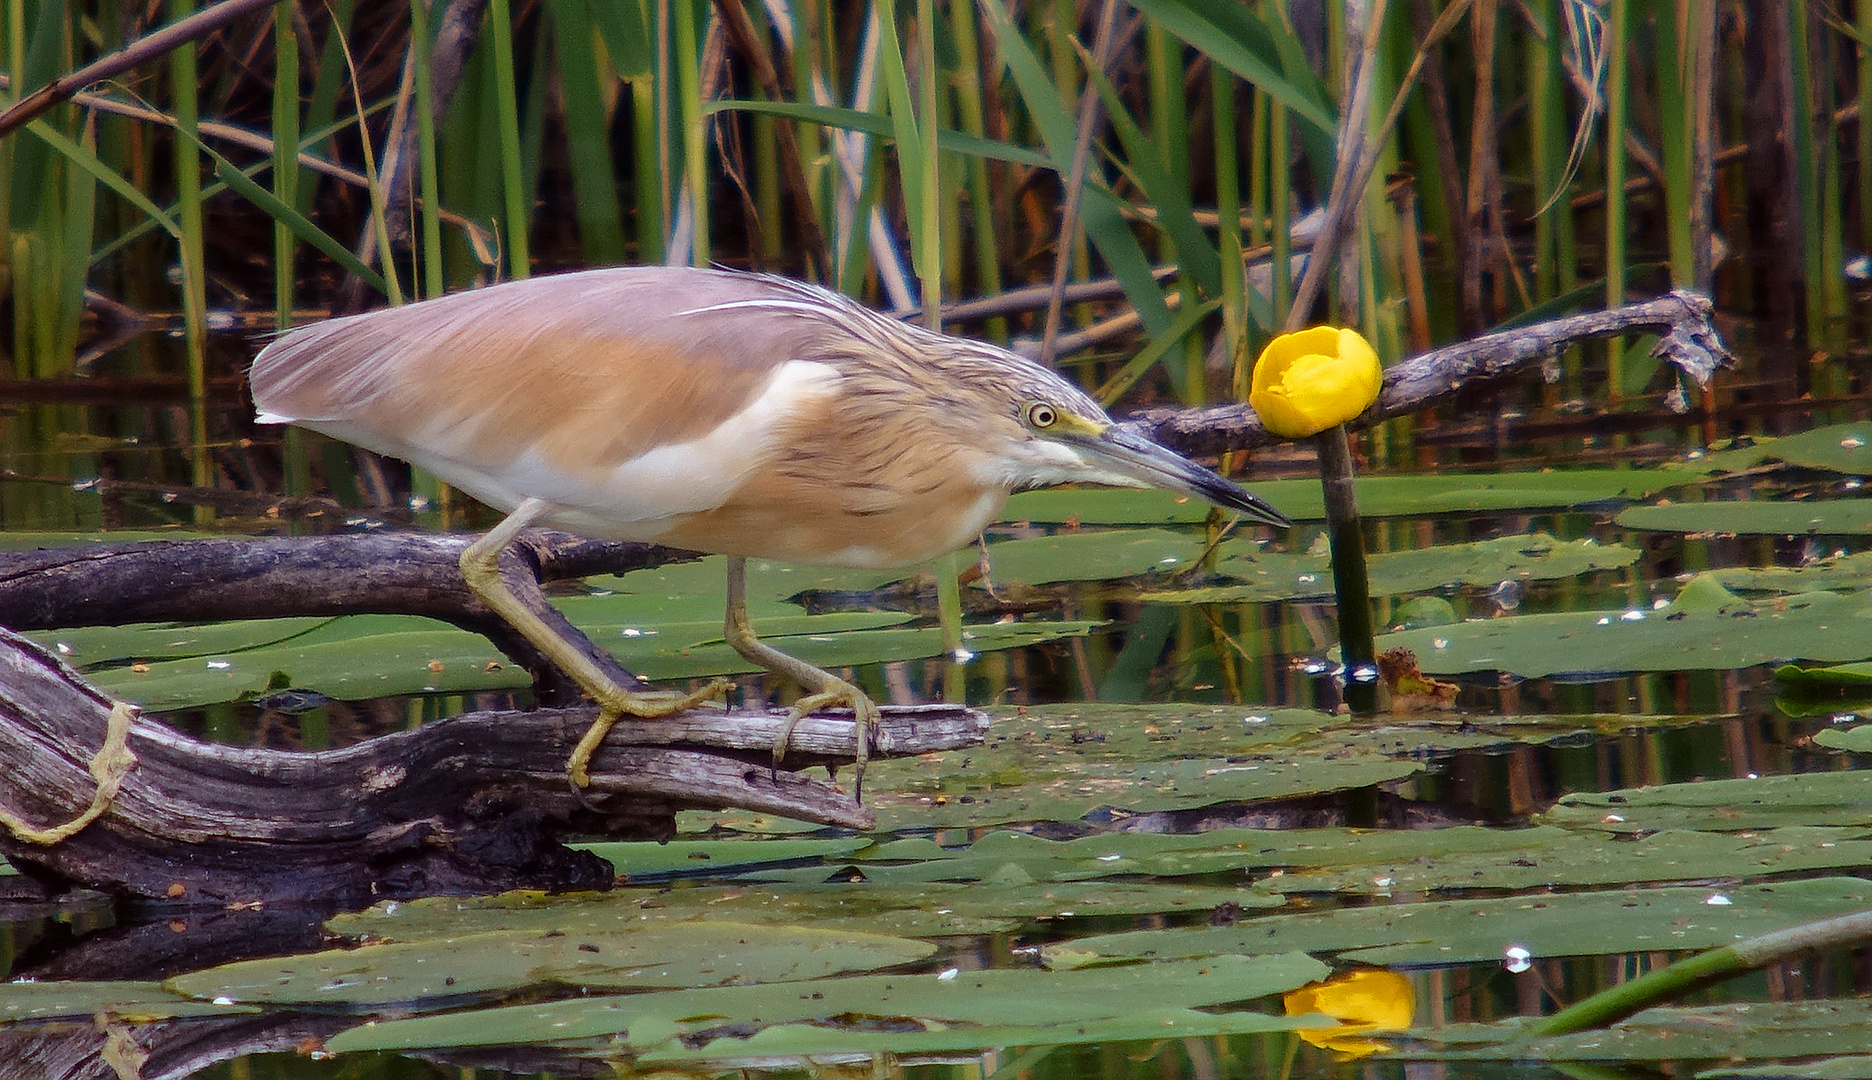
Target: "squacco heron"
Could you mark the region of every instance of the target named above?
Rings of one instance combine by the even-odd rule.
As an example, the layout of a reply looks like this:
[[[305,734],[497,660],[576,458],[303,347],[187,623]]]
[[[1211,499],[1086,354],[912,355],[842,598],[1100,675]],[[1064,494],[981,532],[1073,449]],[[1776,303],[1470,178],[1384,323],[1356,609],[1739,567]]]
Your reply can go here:
[[[630,266],[529,279],[298,328],[264,348],[252,365],[251,383],[260,421],[297,424],[420,466],[508,516],[460,557],[470,589],[598,701],[601,713],[567,761],[572,782],[585,787],[590,758],[618,716],[670,716],[725,692],[725,679],[690,694],[635,693],[620,686],[521,604],[499,579],[498,556],[521,529],[545,524],[588,536],[663,544],[727,555],[726,640],[742,657],[805,688],[786,724],[829,705],[853,709],[860,779],[877,708],[857,686],[758,641],[745,602],[745,560],[751,557],[829,566],[880,568],[916,565],[969,544],[1016,491],[1069,482],[1172,489],[1283,527],[1289,520],[1241,487],[1114,423],[1094,400],[1049,370],[998,347],[941,335],[885,317],[833,292],[778,277],[699,269]]]

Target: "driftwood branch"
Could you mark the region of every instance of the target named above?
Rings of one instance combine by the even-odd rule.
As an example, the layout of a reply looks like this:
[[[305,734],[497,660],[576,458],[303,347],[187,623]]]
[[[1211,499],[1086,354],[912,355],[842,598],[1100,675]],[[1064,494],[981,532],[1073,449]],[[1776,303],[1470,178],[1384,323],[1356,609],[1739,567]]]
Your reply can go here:
[[[517,888],[604,888],[614,877],[608,863],[559,844],[561,834],[598,832],[636,838],[667,837],[679,808],[737,807],[859,829],[873,823],[870,811],[825,783],[773,768],[769,756],[784,719],[782,715],[693,712],[667,721],[620,721],[594,758],[592,787],[576,794],[565,779],[565,759],[596,713],[584,709],[467,714],[337,750],[304,754],[201,743],[144,718],[134,719],[127,742],[134,762],[101,818],[60,843],[40,844],[0,834],[0,852],[33,875],[60,886],[76,883],[119,894],[217,906],[323,897],[355,899]],[[0,630],[0,760],[8,761],[8,782],[0,793],[6,812],[40,828],[70,820],[91,804],[97,785],[88,765],[104,742],[115,703],[88,685],[60,660],[10,631]],[[980,743],[986,717],[958,707],[885,708],[878,753],[917,753]],[[851,721],[809,716],[795,729],[788,761],[793,765],[849,760],[854,745]]]
[[[468,590],[458,570],[459,556],[473,537],[406,533],[372,533],[320,537],[149,541],[100,546],[66,547],[0,554],[0,625],[19,631],[143,622],[360,614],[418,614],[440,619],[485,637],[530,672],[541,704],[571,704],[580,700],[579,689]],[[589,540],[550,530],[528,530],[503,556],[503,574],[511,590],[536,614],[591,654],[623,686],[640,686],[642,681],[584,638],[545,598],[540,583],[602,573],[621,573],[695,556],[651,545]]]
[[[1677,291],[1658,299],[1608,310],[1577,315],[1487,335],[1410,358],[1387,369],[1379,400],[1349,426],[1366,427],[1393,417],[1421,411],[1481,382],[1511,375],[1547,361],[1578,341],[1644,332],[1661,335],[1656,352],[1701,386],[1730,358],[1715,329],[1711,303],[1693,292]],[[1251,409],[1240,404],[1198,409],[1149,409],[1133,415],[1126,422],[1168,446],[1195,457],[1251,449],[1286,440],[1267,432]]]

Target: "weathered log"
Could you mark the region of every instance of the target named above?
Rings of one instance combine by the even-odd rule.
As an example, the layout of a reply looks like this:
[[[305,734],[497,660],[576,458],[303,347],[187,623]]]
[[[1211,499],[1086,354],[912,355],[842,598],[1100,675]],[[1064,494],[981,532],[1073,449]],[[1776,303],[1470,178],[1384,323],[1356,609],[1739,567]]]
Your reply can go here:
[[[129,722],[125,744],[135,762],[122,771],[120,787],[96,820],[58,843],[35,843],[15,831],[0,835],[0,854],[53,885],[78,884],[122,895],[215,906],[285,902],[308,897],[351,900],[516,888],[603,889],[614,880],[610,864],[560,844],[560,836],[582,833],[653,839],[670,836],[678,808],[738,807],[853,828],[871,826],[871,811],[830,785],[774,768],[769,755],[785,719],[780,714],[693,712],[667,720],[617,723],[592,762],[592,786],[575,793],[564,775],[567,756],[596,714],[588,708],[524,713],[472,713],[332,751],[298,753],[204,744],[139,716]],[[90,765],[108,739],[115,703],[86,683],[62,661],[15,634],[0,629],[0,759],[9,763],[0,811],[37,828],[71,821],[92,805],[100,784]],[[987,728],[984,715],[958,706],[885,708],[874,755],[907,754],[978,744]],[[788,761],[794,767],[848,760],[854,747],[851,721],[809,716],[794,729]]]
[[[419,614],[442,620],[486,637],[530,673],[541,705],[573,704],[580,700],[580,690],[468,590],[458,568],[460,555],[474,537],[396,532],[286,538],[160,540],[0,553],[0,625],[20,631],[144,622],[360,614]],[[517,598],[568,640],[580,645],[623,686],[641,686],[641,681],[581,635],[545,598],[540,582],[627,571],[698,557],[694,554],[650,545],[588,540],[552,530],[527,530],[502,555],[503,578]]]

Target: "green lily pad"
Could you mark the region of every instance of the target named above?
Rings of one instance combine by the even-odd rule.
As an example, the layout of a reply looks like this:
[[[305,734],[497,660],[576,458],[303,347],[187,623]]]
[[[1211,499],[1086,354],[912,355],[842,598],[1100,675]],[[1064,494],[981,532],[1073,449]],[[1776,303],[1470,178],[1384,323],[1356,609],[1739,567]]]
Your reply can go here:
[[[878,629],[765,638],[766,643],[796,658],[828,669],[894,660],[920,659],[945,655],[940,627],[916,628],[889,627]],[[724,642],[687,647],[656,643],[661,639],[645,637],[628,647],[614,641],[607,642],[624,666],[648,679],[661,680],[760,671]],[[1100,621],[1035,621],[971,624],[963,626],[963,646],[974,654],[1023,647],[1074,637],[1083,637],[1104,624]]]
[[[1655,470],[1582,469],[1553,471],[1358,477],[1355,482],[1360,512],[1370,517],[1526,509],[1557,509],[1642,499],[1656,492],[1694,481],[1684,475]],[[1010,500],[1002,516],[1007,521],[1102,524],[1158,524],[1203,522],[1210,507],[1198,499],[1157,490],[1107,489],[1049,489],[1018,494]],[[1296,521],[1324,518],[1321,490],[1316,480],[1247,481],[1243,481],[1254,492]]]
[[[1512,616],[1380,635],[1377,649],[1411,648],[1422,670],[1433,675],[1502,670],[1530,678],[1558,674],[1731,669],[1792,658],[1822,661],[1861,660],[1872,654],[1872,598],[1818,592],[1751,602],[1735,596],[1701,575],[1665,608],[1635,608],[1620,612],[1570,612]]]
[[[1666,467],[1706,473],[1738,472],[1773,462],[1780,462],[1804,468],[1872,477],[1872,422],[1854,421],[1819,428],[1789,436],[1756,439],[1751,446],[1704,454]]]
[[[1595,793],[1568,794],[1542,816],[1543,820],[1573,828],[1592,826],[1615,832],[1642,832],[1683,828],[1732,831],[1792,825],[1825,826],[1872,826],[1872,769],[1698,781]]]
[[[966,848],[945,850],[920,837],[879,845],[850,865],[875,881],[992,881],[1003,886],[1018,877],[1051,884],[1126,876],[1173,877],[1215,874],[1246,869],[1363,866],[1375,860],[1424,858],[1465,853],[1499,860],[1549,836],[1567,836],[1562,830],[1508,830],[1464,826],[1433,830],[1372,830],[1328,828],[1274,830],[1225,828],[1190,834],[1138,832],[1103,833],[1067,841],[1054,841],[1022,833],[992,832]],[[1243,904],[1239,895],[1215,895],[1210,900]],[[890,860],[913,860],[894,866]],[[1257,898],[1251,906],[1267,906]]]
[[[116,981],[74,982],[11,982],[0,985],[0,1023],[69,1018],[90,1022],[94,1016],[104,1015],[131,1022],[139,1022],[188,1017],[215,1016],[258,1013],[257,1008],[227,1003],[213,1004],[178,995],[153,982]]]
[[[77,667],[98,669],[102,666],[217,656],[286,642],[334,621],[328,617],[302,617],[201,624],[158,623],[74,628],[31,632],[25,635]]]
[[[746,1031],[807,1020],[825,1023],[842,1017],[865,1027],[889,1022],[912,1030],[965,1025],[1051,1026],[1136,1014],[1138,1004],[1147,1000],[1157,1009],[1196,1009],[1249,1000],[1288,990],[1325,977],[1326,965],[1300,954],[1255,957],[1224,955],[1197,961],[1125,965],[1069,973],[1030,969],[859,976],[777,985],[722,987],[588,998],[389,1021],[344,1031],[326,1042],[331,1052],[571,1041],[627,1034],[630,1044],[645,1050],[673,1047],[673,1040],[717,1030]]]
[[[1862,724],[1847,728],[1838,728],[1822,730],[1814,735],[1814,742],[1819,745],[1838,750],[1857,753],[1872,753],[1872,725]]]
[[[346,700],[415,693],[458,693],[528,686],[528,674],[496,651],[484,638],[441,622],[415,616],[366,615],[327,620],[307,632],[273,643],[209,656],[150,663],[141,670],[118,666],[85,674],[99,689],[153,711],[238,700],[288,686]]]
[[[643,1064],[751,1058],[770,1068],[774,1058],[798,1058],[807,1066],[811,1057],[835,1054],[871,1053],[898,1056],[1022,1046],[1051,1046],[1241,1035],[1331,1026],[1330,1022],[1318,1016],[1288,1017],[1252,1012],[1209,1013],[1186,1009],[1157,1009],[1120,1016],[1036,1025],[935,1026],[921,1030],[882,1032],[829,1028],[822,1024],[784,1024],[766,1028],[748,1037],[728,1035],[692,1048],[674,1040],[635,1059]]]
[[[394,941],[429,940],[496,931],[582,933],[600,931],[619,933],[659,924],[720,921],[919,938],[984,934],[1011,930],[1025,917],[1041,918],[1046,914],[991,915],[962,901],[979,898],[959,884],[926,884],[902,888],[843,883],[795,885],[745,884],[694,887],[673,890],[620,888],[603,894],[550,895],[525,891],[476,898],[429,898],[377,905],[362,912],[337,915],[326,923],[329,930],[342,935]]]
[[[1822,668],[1804,668],[1792,665],[1784,666],[1775,672],[1776,679],[1784,683],[1817,688],[1835,688],[1843,690],[1872,689],[1872,662],[1836,665]]]
[[[1800,1075],[1805,1080],[1872,1080],[1872,1056],[1855,1055],[1833,1057],[1820,1060],[1803,1060],[1799,1066]],[[1790,1069],[1785,1065],[1747,1067],[1735,1066],[1704,1069],[1697,1074],[1699,1080],[1714,1080],[1721,1078],[1784,1078],[1789,1076]],[[1872,1033],[1848,1030],[1845,1034],[1846,1039],[1857,1038],[1862,1046],[1872,1040]],[[1833,1034],[1837,1029],[1830,1027],[1822,1030],[1827,1034]]]
[[[1125,530],[1073,533],[997,542],[988,547],[989,582],[995,585],[1039,585],[1070,581],[1101,581],[1158,573],[1179,573],[1195,568],[1205,545],[1198,532],[1155,529]]]
[[[1537,1061],[1718,1061],[1730,1064],[1711,1071],[1697,1071],[1697,1077],[1751,1075],[1735,1068],[1737,1062],[1854,1054],[1872,1043],[1872,1004],[1862,999],[1827,999],[1791,1002],[1759,1002],[1646,1010],[1610,1027],[1531,1040],[1520,1036],[1526,1022],[1520,1018],[1491,1025],[1456,1025],[1442,1030],[1413,1030],[1408,1035],[1436,1049],[1401,1044],[1394,1053],[1401,1058]],[[1804,1064],[1779,1066],[1766,1075],[1810,1077],[1829,1075]]]
[[[1872,497],[1794,502],[1743,500],[1634,507],[1617,514],[1616,523],[1625,528],[1650,531],[1721,535],[1862,535],[1872,533]]]
[[[1408,551],[1370,554],[1367,562],[1373,595],[1395,595],[1463,585],[1491,585],[1504,580],[1542,580],[1574,577],[1597,570],[1620,568],[1635,563],[1642,552],[1626,545],[1602,545],[1590,539],[1559,541],[1542,533]],[[1244,582],[1193,589],[1152,589],[1141,592],[1141,598],[1165,603],[1231,603],[1279,600],[1331,595],[1333,588],[1329,556],[1323,552],[1294,553],[1261,551],[1258,546],[1229,542],[1220,549],[1229,556],[1217,564],[1215,572]]]
[[[1369,786],[1414,774],[1421,766],[1372,754],[1349,753],[1329,758],[1284,744],[1329,725],[1333,718],[1314,711],[1202,705],[1099,705],[1034,707],[998,715],[984,747],[944,754],[931,760],[873,762],[866,775],[880,827],[983,825],[1036,820],[1069,821],[1106,806],[1141,812],[1298,795]]]
[[[1535,958],[1668,950],[1701,950],[1808,921],[1862,910],[1872,898],[1872,883],[1856,878],[1828,878],[1777,884],[1716,888],[1673,887],[1405,904],[1249,918],[1231,927],[1198,927],[1134,931],[1080,938],[1041,949],[1046,963],[1065,968],[1117,961],[1303,950],[1376,965],[1438,965],[1499,960],[1511,944],[1528,949]]]
[[[1731,590],[1757,592],[1794,593],[1872,588],[1872,552],[1858,552],[1815,561],[1799,567],[1733,567],[1709,571],[1707,575]]]
[[[607,842],[573,845],[610,861],[626,880],[678,873],[727,873],[752,867],[849,854],[872,845],[872,841],[862,837],[831,838],[677,840],[666,842]]]
[[[225,534],[197,532],[179,529],[159,529],[155,530],[127,530],[80,533],[54,531],[12,530],[0,532],[0,551],[23,551],[47,548],[82,547],[102,547],[142,541],[155,541],[209,539],[225,539]]]
[[[1545,829],[1505,859],[1500,851],[1428,853],[1331,870],[1297,870],[1260,882],[1258,887],[1283,893],[1330,892],[1385,895],[1469,888],[1526,890],[1548,887],[1579,887],[1764,876],[1814,870],[1845,870],[1872,864],[1872,842],[1863,830],[1790,826],[1746,834],[1669,830],[1621,843],[1607,843],[1604,837]]]
[[[686,987],[809,980],[843,972],[874,970],[920,960],[936,951],[928,942],[853,931],[706,921],[653,923],[626,930],[498,930],[235,963],[170,978],[165,987],[198,998],[289,1004],[353,1007],[427,1001],[546,985],[613,988]]]

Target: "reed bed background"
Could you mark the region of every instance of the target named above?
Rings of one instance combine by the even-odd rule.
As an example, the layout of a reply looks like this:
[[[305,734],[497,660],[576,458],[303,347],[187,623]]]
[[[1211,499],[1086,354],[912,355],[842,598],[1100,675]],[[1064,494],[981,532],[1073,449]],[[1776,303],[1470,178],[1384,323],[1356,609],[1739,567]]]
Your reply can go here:
[[[1681,0],[1397,0],[1345,5],[1214,0],[871,0],[437,0],[433,3],[228,0],[206,32],[68,96],[0,139],[0,287],[16,379],[153,375],[187,379],[193,486],[226,481],[212,448],[236,437],[205,405],[273,326],[561,268],[629,262],[717,263],[816,279],[889,309],[1046,356],[1110,401],[1238,399],[1259,346],[1291,318],[1359,326],[1388,360],[1505,324],[1685,286],[1709,292],[1771,345],[1743,380],[1743,395],[1823,409],[1860,391],[1864,365],[1835,361],[1859,338],[1848,270],[1872,245],[1872,136],[1860,122],[1872,7]],[[9,104],[196,11],[192,0],[119,3],[0,0],[0,53]],[[1589,413],[1654,408],[1662,390],[1642,341],[1567,356],[1555,382],[1510,402]],[[1411,425],[1394,421],[1366,446],[1383,461],[1430,462]],[[182,347],[127,332],[148,317],[173,319]],[[52,411],[33,421],[72,437],[84,420]],[[289,451],[286,488],[306,490],[309,465]],[[1770,410],[1749,415],[1747,427],[1806,421]],[[8,442],[44,439],[16,417]]]

